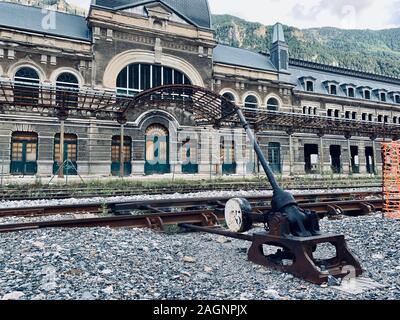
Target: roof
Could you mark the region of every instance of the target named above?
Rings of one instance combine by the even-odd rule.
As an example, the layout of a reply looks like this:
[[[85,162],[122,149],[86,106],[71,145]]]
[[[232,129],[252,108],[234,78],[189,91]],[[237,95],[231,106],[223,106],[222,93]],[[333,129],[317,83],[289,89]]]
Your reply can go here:
[[[384,81],[384,79],[375,79],[371,76],[369,79],[361,75],[357,75],[357,72],[347,74],[332,71],[327,67],[326,71],[322,69],[319,70],[306,65],[295,64],[297,65],[289,64],[289,70],[291,82],[296,85],[296,90],[305,91],[301,83],[300,79],[304,77],[311,77],[315,78],[314,92],[321,94],[327,94],[327,90],[324,83],[328,81],[332,82],[336,81],[339,85],[337,92],[337,96],[342,97],[346,97],[347,95],[343,90],[342,85],[353,85],[357,88],[369,87],[373,89],[384,89],[390,92],[400,92],[400,80],[396,84],[393,78],[392,81]],[[372,94],[371,99],[373,101],[379,101],[378,97]],[[363,98],[357,89],[355,98]]]
[[[248,50],[232,47],[224,45],[218,45],[214,50],[214,54],[213,58],[215,62],[244,67],[261,70],[268,71],[277,71],[273,64],[268,56]]]
[[[174,11],[184,19],[198,27],[204,28],[211,29],[211,16],[209,7],[208,0],[92,0],[92,5],[100,7],[107,8],[113,10],[121,10],[130,8],[151,3],[158,2],[163,4],[170,8]]]
[[[59,37],[63,37],[80,40],[91,41],[89,28],[88,28],[85,17],[76,15],[58,12],[54,12],[55,16],[55,28],[51,28],[51,22],[44,18],[48,15],[47,10],[43,13],[41,8],[30,6],[13,3],[4,2],[0,2],[0,27],[5,27],[37,33],[52,35]],[[50,28],[45,26],[48,24]]]

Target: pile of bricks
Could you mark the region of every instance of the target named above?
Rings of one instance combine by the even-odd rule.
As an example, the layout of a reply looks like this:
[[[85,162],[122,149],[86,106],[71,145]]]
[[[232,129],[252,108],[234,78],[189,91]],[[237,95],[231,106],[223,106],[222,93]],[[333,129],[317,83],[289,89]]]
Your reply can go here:
[[[383,146],[384,159],[383,180],[384,208],[384,214],[386,218],[393,219],[400,219],[400,142],[392,142],[390,143],[384,143]]]

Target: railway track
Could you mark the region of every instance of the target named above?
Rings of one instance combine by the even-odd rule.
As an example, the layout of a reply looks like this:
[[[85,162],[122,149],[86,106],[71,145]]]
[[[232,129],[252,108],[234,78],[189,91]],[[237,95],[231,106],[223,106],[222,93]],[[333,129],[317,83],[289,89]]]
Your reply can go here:
[[[6,188],[0,189],[0,201],[7,201],[32,200],[43,200],[77,198],[109,197],[122,196],[132,196],[146,194],[150,195],[161,194],[188,193],[193,193],[207,191],[237,191],[241,190],[246,191],[253,190],[258,191],[271,190],[270,186],[265,182],[255,183],[248,182],[242,183],[219,182],[212,184],[207,183],[203,185],[200,183],[194,187],[190,186],[148,187],[127,186],[123,189],[119,188],[83,187],[47,188],[30,189],[23,190],[12,188]],[[381,180],[360,180],[358,181],[338,181],[316,180],[312,182],[292,181],[282,181],[281,183],[284,189],[303,189],[307,190],[326,189],[371,188],[378,188],[383,186]]]
[[[69,219],[50,221],[42,221],[12,224],[0,224],[0,233],[49,228],[119,227],[134,227],[141,228],[145,227],[162,230],[168,225],[185,224],[199,224],[205,226],[212,226],[224,220],[224,207],[229,197],[210,197],[209,198],[133,201],[121,203],[93,204],[86,204],[63,206],[56,206],[29,208],[0,209],[0,217],[19,216],[29,217],[78,213],[90,213],[96,215],[107,211],[108,216],[79,219]],[[301,208],[315,211],[321,217],[330,217],[366,215],[376,211],[382,210],[383,202],[378,193],[370,192],[360,192],[356,193],[316,194],[299,195],[296,198]],[[252,206],[253,214],[259,214],[270,211],[271,196],[256,196],[247,198]]]

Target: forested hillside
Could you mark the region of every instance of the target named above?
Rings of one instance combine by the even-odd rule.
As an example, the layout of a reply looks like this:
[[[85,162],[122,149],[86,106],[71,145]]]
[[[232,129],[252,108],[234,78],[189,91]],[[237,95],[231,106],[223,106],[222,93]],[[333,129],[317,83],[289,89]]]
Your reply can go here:
[[[334,28],[326,28],[300,29],[284,25],[285,38],[289,45],[291,57],[327,64],[393,76],[400,77],[400,28],[376,31],[370,30],[345,30]],[[272,36],[272,26],[266,26],[259,23],[254,23],[229,15],[213,15],[213,25],[216,31],[216,38],[222,43],[258,51],[266,51],[270,48]]]

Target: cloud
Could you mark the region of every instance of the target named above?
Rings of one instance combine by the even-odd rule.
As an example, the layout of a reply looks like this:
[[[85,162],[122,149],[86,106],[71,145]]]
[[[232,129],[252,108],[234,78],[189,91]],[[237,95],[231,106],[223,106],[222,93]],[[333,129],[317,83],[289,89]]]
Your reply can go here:
[[[269,25],[279,22],[299,28],[307,28],[327,26],[350,29],[380,29],[396,27],[400,27],[400,0],[286,0],[209,0],[212,13],[217,14],[228,14],[235,15],[250,21],[254,21]],[[66,0],[68,2],[88,8],[91,0]]]

